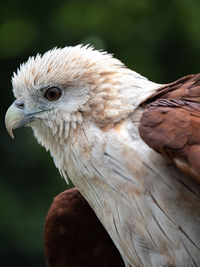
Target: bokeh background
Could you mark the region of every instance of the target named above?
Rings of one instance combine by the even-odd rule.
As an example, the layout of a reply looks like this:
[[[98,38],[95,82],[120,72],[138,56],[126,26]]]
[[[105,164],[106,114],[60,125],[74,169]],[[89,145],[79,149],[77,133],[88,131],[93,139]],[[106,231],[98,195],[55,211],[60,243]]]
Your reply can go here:
[[[45,266],[43,251],[43,226],[46,214],[54,196],[68,187],[54,166],[53,162],[48,153],[36,143],[30,129],[20,129],[15,132],[15,140],[11,139],[6,132],[4,124],[4,117],[6,110],[13,100],[10,79],[13,71],[17,69],[20,63],[27,60],[28,56],[34,55],[38,52],[42,53],[56,46],[61,47],[68,45],[84,44],[89,43],[93,45],[98,49],[103,49],[112,53],[129,67],[142,74],[151,80],[161,83],[170,82],[182,76],[200,71],[200,0],[194,0],[98,0],[59,0],[55,1],[23,0],[0,1],[0,83],[2,95],[0,102],[1,121],[0,127],[0,250],[1,266]]]

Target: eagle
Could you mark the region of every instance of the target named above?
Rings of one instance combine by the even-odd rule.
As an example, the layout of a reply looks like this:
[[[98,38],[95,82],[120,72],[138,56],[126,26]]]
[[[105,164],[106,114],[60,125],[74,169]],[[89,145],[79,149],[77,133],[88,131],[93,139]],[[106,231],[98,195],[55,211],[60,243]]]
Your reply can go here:
[[[151,81],[126,67],[122,62],[108,53],[96,50],[89,46],[78,45],[74,47],[55,48],[42,55],[38,54],[34,57],[30,57],[27,62],[22,64],[12,78],[12,84],[15,100],[6,113],[5,121],[8,132],[13,137],[12,130],[25,125],[31,127],[38,142],[48,150],[61,174],[68,182],[68,176],[92,208],[110,236],[120,253],[126,266],[200,266],[200,148],[200,74],[190,75],[169,84],[158,84]]]

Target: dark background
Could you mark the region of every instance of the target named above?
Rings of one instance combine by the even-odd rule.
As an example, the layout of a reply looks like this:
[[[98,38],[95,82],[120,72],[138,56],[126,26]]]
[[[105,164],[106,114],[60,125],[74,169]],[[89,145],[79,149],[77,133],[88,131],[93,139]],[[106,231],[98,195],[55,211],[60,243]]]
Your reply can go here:
[[[34,139],[30,129],[20,129],[15,132],[15,140],[11,139],[6,132],[4,124],[4,117],[6,110],[13,100],[10,80],[12,73],[22,62],[27,60],[28,56],[34,55],[38,52],[42,53],[56,46],[61,47],[83,43],[90,43],[98,49],[103,49],[112,53],[129,67],[158,83],[167,83],[187,74],[199,72],[200,48],[200,0],[176,0],[172,1],[156,0],[69,0],[46,1],[30,0],[14,0],[12,1],[1,1],[0,10],[0,52],[1,94],[0,155],[1,170],[0,175],[0,252],[1,266],[44,266],[43,245],[43,224],[49,206],[54,196],[67,188],[65,183],[54,166],[53,162],[49,155]]]

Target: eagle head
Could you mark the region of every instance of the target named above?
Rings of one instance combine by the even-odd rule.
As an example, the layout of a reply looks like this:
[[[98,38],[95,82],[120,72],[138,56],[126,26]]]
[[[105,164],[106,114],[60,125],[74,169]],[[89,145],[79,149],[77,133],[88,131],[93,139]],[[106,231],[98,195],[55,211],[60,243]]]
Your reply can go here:
[[[53,154],[62,154],[62,149],[64,150],[70,135],[75,129],[86,121],[90,121],[100,128],[116,122],[127,116],[141,100],[139,96],[144,97],[143,89],[148,87],[151,82],[137,73],[128,69],[121,62],[105,52],[94,50],[92,47],[79,45],[74,47],[55,48],[42,55],[38,54],[34,57],[30,57],[26,63],[21,64],[20,68],[13,74],[12,81],[13,91],[16,99],[7,111],[5,122],[9,133],[13,137],[12,130],[25,125],[31,127],[38,142]],[[137,93],[140,89],[140,94]]]

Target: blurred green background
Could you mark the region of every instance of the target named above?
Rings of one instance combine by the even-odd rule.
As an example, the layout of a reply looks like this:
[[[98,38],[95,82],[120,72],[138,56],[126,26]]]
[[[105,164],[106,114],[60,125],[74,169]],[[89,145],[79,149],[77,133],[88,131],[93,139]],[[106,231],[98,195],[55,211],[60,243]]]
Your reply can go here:
[[[38,52],[42,53],[56,46],[61,47],[83,43],[90,43],[98,49],[103,49],[112,53],[129,67],[142,74],[155,82],[164,83],[170,82],[182,76],[200,71],[199,63],[200,55],[200,0],[170,0],[166,1],[160,0],[68,0],[47,1],[29,0],[15,0],[11,1],[1,1],[0,16],[0,49],[1,89],[2,93],[1,106],[0,157],[1,168],[0,181],[0,250],[1,266],[44,266],[43,245],[43,225],[47,211],[54,196],[68,188],[54,166],[53,162],[48,153],[35,142],[30,129],[20,129],[15,132],[15,140],[11,139],[6,132],[4,124],[4,117],[6,110],[13,100],[10,79],[13,71],[18,67],[20,63],[27,60],[28,56],[34,55]]]

